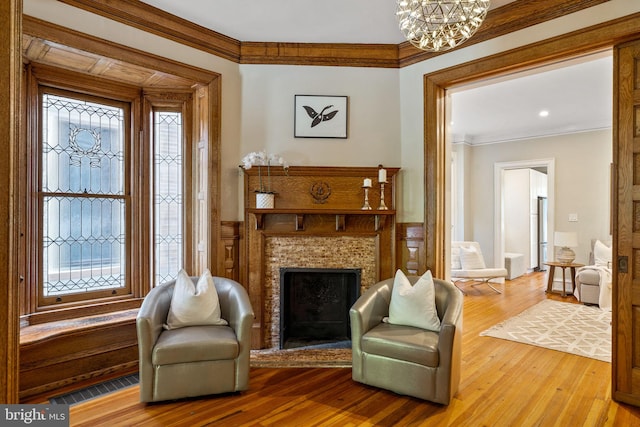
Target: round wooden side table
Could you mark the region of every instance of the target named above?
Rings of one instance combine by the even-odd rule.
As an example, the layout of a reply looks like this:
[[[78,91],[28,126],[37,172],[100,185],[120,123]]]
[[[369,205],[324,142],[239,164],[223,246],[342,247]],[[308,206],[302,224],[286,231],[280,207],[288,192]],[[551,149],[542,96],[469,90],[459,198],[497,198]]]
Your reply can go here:
[[[572,287],[571,296],[575,291],[576,286],[575,279],[576,268],[583,267],[585,264],[575,263],[569,263],[553,262],[549,261],[544,263],[545,265],[549,266],[548,281],[546,293],[553,293],[553,282],[555,270],[556,266],[562,268],[563,288],[561,294],[562,298],[567,296],[566,287],[566,283],[565,272],[568,267],[570,270]]]

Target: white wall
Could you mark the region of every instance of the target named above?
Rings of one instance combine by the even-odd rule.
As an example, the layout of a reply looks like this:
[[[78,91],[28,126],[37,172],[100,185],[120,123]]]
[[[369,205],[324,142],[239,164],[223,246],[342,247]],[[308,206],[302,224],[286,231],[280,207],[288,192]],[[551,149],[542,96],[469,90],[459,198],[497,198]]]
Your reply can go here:
[[[341,67],[262,65],[244,65],[240,68],[242,81],[241,121],[243,126],[235,165],[224,165],[238,171],[239,160],[245,153],[264,149],[281,155],[292,165],[335,166],[376,166],[380,164],[390,167],[401,167],[400,140],[398,72],[392,69]],[[294,95],[348,95],[348,139],[294,138],[294,97]],[[242,194],[242,177],[240,173],[237,192]],[[240,205],[237,212],[243,212]]]
[[[465,193],[470,194],[464,214],[472,220],[472,232],[465,237],[479,242],[488,265],[494,265],[493,255],[494,249],[494,164],[498,162],[511,162],[549,158],[555,159],[555,182],[553,222],[556,230],[578,232],[579,247],[574,249],[576,253],[576,262],[587,263],[590,249],[590,239],[595,238],[605,239],[609,237],[610,166],[612,159],[612,137],[611,130],[597,131],[496,144],[481,145],[470,148],[473,153],[465,168],[469,178]],[[569,213],[578,213],[578,222],[568,222]],[[553,249],[550,241],[549,250],[549,259],[553,259]],[[549,236],[551,241],[553,230],[549,230]]]
[[[222,220],[242,220],[240,188],[242,177],[237,168],[240,159],[247,152],[260,148],[283,153],[292,165],[375,165],[381,163],[402,168],[399,180],[398,220],[402,222],[422,222],[424,218],[424,126],[423,79],[425,74],[606,21],[640,11],[640,1],[613,0],[564,17],[430,59],[398,70],[368,68],[240,65],[194,49],[72,7],[55,0],[24,0],[24,14],[32,16],[121,44],[219,73],[222,77],[222,203],[220,215]],[[292,134],[293,96],[297,94],[347,94],[351,99],[350,139],[338,141],[293,139]]]

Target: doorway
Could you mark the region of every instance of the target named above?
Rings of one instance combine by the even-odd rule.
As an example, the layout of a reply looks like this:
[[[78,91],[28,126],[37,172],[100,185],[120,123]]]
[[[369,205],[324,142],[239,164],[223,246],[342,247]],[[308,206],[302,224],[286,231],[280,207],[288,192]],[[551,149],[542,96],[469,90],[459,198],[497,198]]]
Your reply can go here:
[[[600,224],[608,224],[608,213],[592,203],[594,194],[601,198],[600,206],[609,200],[608,189],[601,186],[601,182],[608,182],[611,153],[611,51],[607,50],[552,64],[524,72],[511,73],[508,77],[486,79],[445,90],[452,114],[446,120],[452,122],[450,136],[452,151],[451,173],[448,177],[451,187],[450,209],[452,222],[450,240],[478,240],[492,266],[503,267],[505,252],[523,252],[530,270],[540,269],[540,262],[531,260],[530,254],[538,252],[536,248],[514,251],[505,242],[505,200],[503,194],[503,175],[507,170],[528,168],[545,170],[550,178],[547,188],[548,236],[551,240],[560,214],[561,229],[580,232],[582,237],[580,250],[586,262],[590,238],[604,238]],[[566,212],[581,212],[580,222],[566,223]],[[599,143],[605,153],[590,150],[582,151],[582,143],[587,148]],[[591,157],[584,166],[578,163],[576,153]],[[559,182],[554,164],[557,160],[562,166]],[[586,172],[596,164],[598,179]],[[553,258],[553,241],[548,241],[549,259]],[[574,102],[589,107],[576,111]],[[580,84],[572,82],[577,74],[582,77]],[[578,193],[591,195],[576,201]],[[548,107],[547,118],[538,114]],[[561,203],[556,205],[559,196]]]
[[[500,162],[495,164],[494,169],[495,200],[494,201],[494,258],[503,262],[498,266],[504,266],[505,252],[513,250],[506,245],[507,240],[505,219],[505,215],[507,199],[505,192],[505,172],[517,170],[542,169],[546,174],[546,233],[547,237],[553,234],[549,231],[554,229],[555,187],[555,159],[549,158],[550,159],[529,160],[509,162]],[[536,238],[536,244],[541,244],[546,243],[549,249],[553,247],[553,242]],[[541,265],[533,265],[533,260],[528,263],[530,269],[543,268]],[[537,251],[536,258],[539,259]],[[537,215],[542,214],[538,211]]]

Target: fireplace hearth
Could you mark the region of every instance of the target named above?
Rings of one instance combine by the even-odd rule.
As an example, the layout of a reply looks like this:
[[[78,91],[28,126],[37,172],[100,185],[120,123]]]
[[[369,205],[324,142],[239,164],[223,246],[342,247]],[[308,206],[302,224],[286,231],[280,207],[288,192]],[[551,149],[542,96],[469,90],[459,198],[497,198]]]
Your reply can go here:
[[[354,304],[360,293],[361,269],[297,268],[280,268],[280,348],[284,349],[331,343],[337,343],[350,340],[349,308]]]

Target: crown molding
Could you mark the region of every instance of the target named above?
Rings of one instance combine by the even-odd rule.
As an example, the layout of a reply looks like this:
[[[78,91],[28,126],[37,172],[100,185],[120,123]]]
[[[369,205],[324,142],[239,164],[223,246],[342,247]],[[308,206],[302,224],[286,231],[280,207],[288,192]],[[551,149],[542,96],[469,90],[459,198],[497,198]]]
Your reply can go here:
[[[241,64],[275,64],[298,65],[347,66],[358,67],[398,68],[398,45],[390,44],[347,44],[325,43],[285,43],[263,42],[241,42]]]
[[[240,41],[216,32],[137,0],[116,0],[106,1],[84,0],[57,0],[61,2],[104,17],[177,42],[215,55],[236,62],[240,62]]]
[[[241,64],[273,64],[400,68],[420,62],[451,51],[432,53],[419,50],[406,41],[398,45],[386,44],[291,43],[271,42],[242,42],[198,25],[137,0],[111,0],[107,2],[98,2],[94,0],[57,0],[64,3],[177,42]],[[483,24],[472,38],[461,46],[466,47],[600,4],[611,0],[518,0],[489,12]]]

